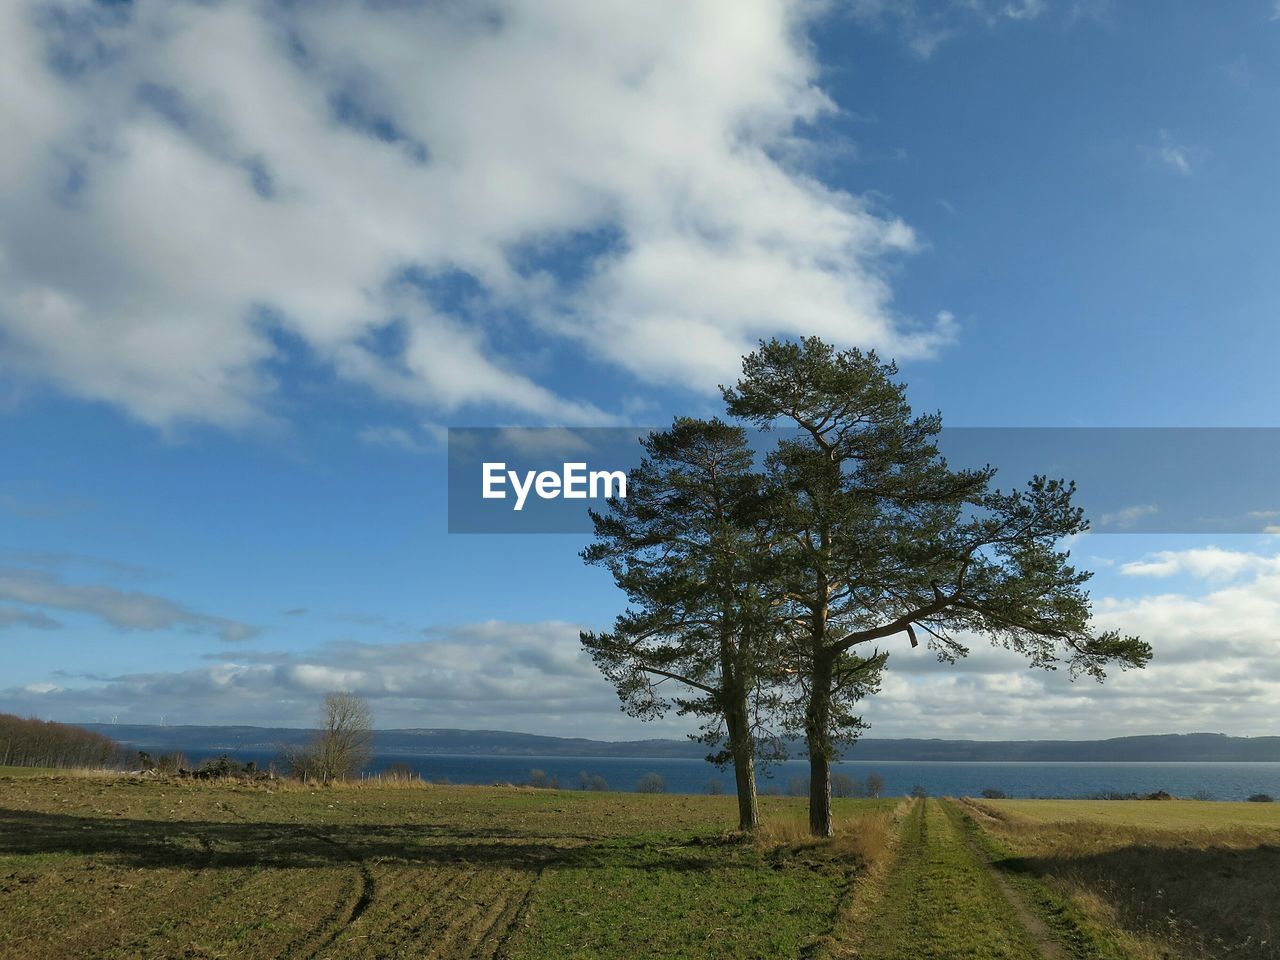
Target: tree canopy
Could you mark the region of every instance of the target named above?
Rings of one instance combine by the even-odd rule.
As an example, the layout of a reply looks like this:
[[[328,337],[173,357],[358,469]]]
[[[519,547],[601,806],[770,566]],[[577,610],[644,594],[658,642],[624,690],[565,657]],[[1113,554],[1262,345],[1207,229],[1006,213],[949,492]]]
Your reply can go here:
[[[877,690],[891,640],[926,646],[950,663],[968,654],[968,643],[979,637],[1024,655],[1033,666],[1104,680],[1108,668],[1144,667],[1152,653],[1141,638],[1093,629],[1086,584],[1092,575],[1073,566],[1063,540],[1088,530],[1071,481],[1036,475],[1014,490],[994,488],[994,468],[953,469],[938,450],[941,414],[913,414],[895,364],[856,349],[838,350],[816,337],[797,342],[770,340],[744,359],[742,378],[722,393],[730,416],[765,431],[783,429],[763,459],[755,456],[740,425],[684,419],[644,442],[647,458],[633,476],[631,497],[595,517],[597,540],[584,556],[609,568],[631,604],[610,634],[583,634],[583,641],[634,714],[652,718],[670,701],[684,711],[725,721],[734,766],[748,761],[749,741],[771,723],[803,738],[810,765],[810,828],[817,836],[831,834],[831,764],[864,727],[856,703]],[[741,711],[744,695],[752,716],[749,736],[735,749],[733,711]],[[657,687],[663,679],[678,682],[694,694],[662,696]]]

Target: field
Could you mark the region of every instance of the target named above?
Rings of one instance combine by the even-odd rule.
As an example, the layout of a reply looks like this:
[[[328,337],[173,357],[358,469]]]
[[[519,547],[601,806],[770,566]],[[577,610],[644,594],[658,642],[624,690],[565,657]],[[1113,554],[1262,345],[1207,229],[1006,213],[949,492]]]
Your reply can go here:
[[[1280,958],[1280,803],[1215,803],[1188,801],[1005,801],[963,803],[970,824],[980,825],[982,845],[1007,875],[1050,906],[1081,917],[1084,926],[1119,931],[1126,955],[1142,958],[1199,957]]]
[[[1274,805],[1106,801],[1101,803],[837,800],[840,837],[820,844],[804,838],[802,799],[762,797],[767,828],[753,841],[736,836],[733,798],[415,785],[322,788],[64,775],[10,776],[0,770],[0,958],[145,957],[712,957],[1009,958],[1208,956],[1275,958],[1269,930],[1279,924],[1280,810]]]

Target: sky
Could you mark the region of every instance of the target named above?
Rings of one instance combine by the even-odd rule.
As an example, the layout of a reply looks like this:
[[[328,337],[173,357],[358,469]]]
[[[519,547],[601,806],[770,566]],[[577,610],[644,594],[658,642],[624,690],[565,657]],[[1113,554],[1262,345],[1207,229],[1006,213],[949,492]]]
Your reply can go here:
[[[760,337],[815,335],[898,359],[913,405],[963,427],[1273,427],[1280,398],[1280,269],[1280,5],[1133,0],[756,0],[333,2],[11,0],[0,11],[0,709],[72,722],[310,724],[325,690],[346,688],[368,698],[379,726],[487,728],[612,739],[684,735],[685,720],[633,721],[578,646],[577,631],[606,627],[623,602],[604,572],[582,566],[580,534],[448,534],[445,432],[455,426],[641,426],[719,412],[718,389]],[[1280,494],[1248,534],[1091,533],[1070,544],[1075,559],[1094,572],[1095,621],[1151,640],[1156,661],[1101,684],[1038,671],[979,639],[956,667],[897,642],[881,693],[865,705],[872,736],[1085,738],[1154,732],[1280,733]]]

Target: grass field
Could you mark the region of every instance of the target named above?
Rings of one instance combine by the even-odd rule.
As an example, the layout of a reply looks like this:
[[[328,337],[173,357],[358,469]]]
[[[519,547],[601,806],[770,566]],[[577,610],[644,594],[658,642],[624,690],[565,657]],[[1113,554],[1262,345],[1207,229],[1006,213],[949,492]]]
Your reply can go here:
[[[861,858],[851,846],[794,845],[803,811],[798,800],[763,798],[775,842],[743,843],[728,832],[736,817],[733,799],[429,786],[320,789],[48,776],[0,779],[0,956],[30,958],[105,957],[514,957],[577,956],[693,957],[796,956],[828,928]],[[877,824],[891,801],[841,801],[838,811],[847,822],[864,814]]]
[[[1179,957],[1225,957],[1270,960],[1280,956],[1280,804],[1216,803],[1189,801],[1052,801],[981,801],[964,803],[964,814],[978,828],[987,853],[1007,875],[1055,909],[1074,913],[1085,925],[1117,931],[1126,955],[1140,958]]]
[[[991,811],[1043,823],[1065,823],[1081,821],[1162,830],[1201,830],[1220,831],[1238,828],[1251,831],[1280,833],[1280,803],[1223,803],[1188,800],[1011,800],[983,801],[979,804]]]
[[[746,957],[971,958],[1276,957],[1269,931],[1277,925],[1280,809],[1238,804],[1021,801],[836,801],[841,835],[827,843],[805,838],[803,799],[762,797],[767,828],[751,842],[736,835],[733,798],[432,786],[354,786],[331,788],[56,775],[0,775],[0,958],[269,957]]]

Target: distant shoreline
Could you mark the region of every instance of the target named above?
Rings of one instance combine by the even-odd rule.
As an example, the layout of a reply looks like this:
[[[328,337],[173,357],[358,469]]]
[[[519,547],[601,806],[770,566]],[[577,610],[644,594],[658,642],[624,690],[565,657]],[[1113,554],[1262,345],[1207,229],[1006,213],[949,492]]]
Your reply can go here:
[[[917,739],[862,739],[848,749],[844,757],[849,761],[999,763],[1132,763],[1155,762],[1208,763],[1280,762],[1280,736],[1234,737],[1210,733],[1131,736],[1089,741],[1050,740],[1000,741]],[[612,741],[554,737],[505,731],[446,729],[393,729],[374,732],[374,749],[378,754],[413,756],[608,759],[704,759],[708,750],[703,744],[671,739]],[[312,731],[306,729],[219,725],[161,725],[82,723],[77,726],[103,733],[122,743],[167,751],[270,750],[307,740]],[[802,754],[801,745],[795,744],[792,757]]]

